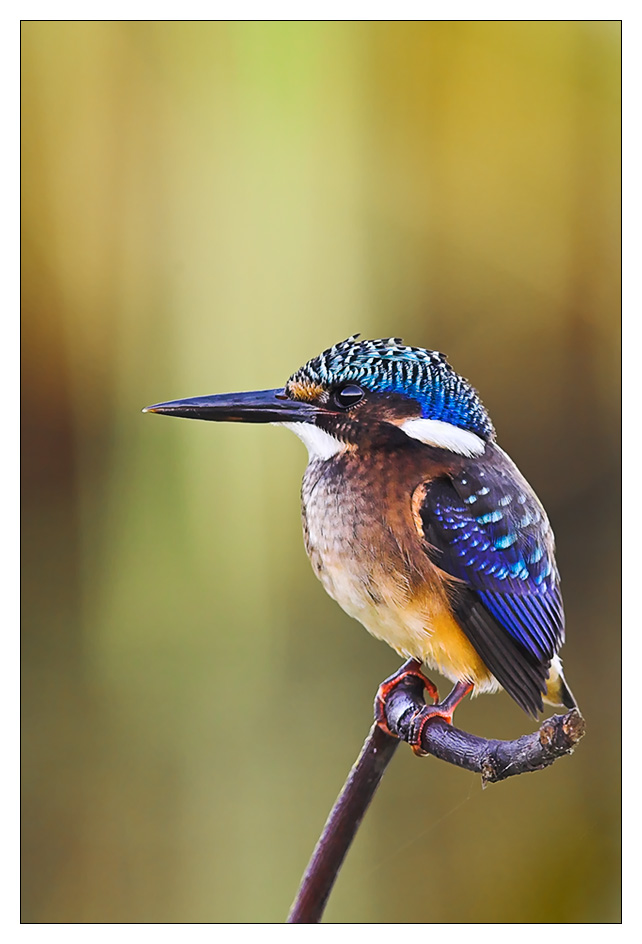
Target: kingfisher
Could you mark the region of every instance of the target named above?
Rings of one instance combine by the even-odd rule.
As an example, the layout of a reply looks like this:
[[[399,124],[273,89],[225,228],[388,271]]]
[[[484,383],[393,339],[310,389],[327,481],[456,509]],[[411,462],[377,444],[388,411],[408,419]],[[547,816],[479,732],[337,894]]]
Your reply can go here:
[[[143,411],[204,420],[267,423],[287,427],[305,443],[309,457],[301,488],[304,543],[313,568],[328,594],[374,636],[385,641],[408,662],[378,688],[374,717],[386,732],[385,699],[407,675],[418,675],[434,700],[414,738],[413,749],[420,754],[421,730],[435,716],[450,722],[455,708],[467,694],[492,693],[503,688],[525,712],[536,718],[545,703],[570,709],[577,705],[564,677],[559,652],[565,636],[565,620],[552,530],[541,502],[509,456],[497,445],[495,429],[476,389],[452,368],[443,353],[405,345],[400,338],[361,340],[357,334],[313,357],[277,389],[199,397],[156,404]],[[438,671],[455,685],[443,701],[423,669]]]

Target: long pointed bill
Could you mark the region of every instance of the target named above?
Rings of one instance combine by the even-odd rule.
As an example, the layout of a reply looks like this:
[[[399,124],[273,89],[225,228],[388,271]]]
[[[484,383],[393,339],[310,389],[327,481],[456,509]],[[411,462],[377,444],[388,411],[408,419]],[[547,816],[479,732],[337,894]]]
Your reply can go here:
[[[292,400],[286,397],[283,388],[271,390],[246,392],[198,397],[161,403],[147,407],[143,411],[188,418],[215,421],[228,421],[257,423],[311,422],[318,411],[317,407],[307,402]]]

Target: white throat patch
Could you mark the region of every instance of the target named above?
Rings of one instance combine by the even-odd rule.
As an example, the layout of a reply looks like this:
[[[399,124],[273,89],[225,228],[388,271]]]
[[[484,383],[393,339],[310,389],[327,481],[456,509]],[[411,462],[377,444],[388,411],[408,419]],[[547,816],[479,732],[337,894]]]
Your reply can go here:
[[[309,462],[317,459],[326,460],[347,448],[347,445],[314,424],[303,422],[284,422],[273,424],[282,426],[292,431],[301,439],[308,449]]]
[[[470,457],[478,456],[484,453],[486,444],[479,436],[470,431],[462,429],[444,421],[420,418],[406,420],[400,427],[408,436],[429,445],[447,449],[458,454]]]

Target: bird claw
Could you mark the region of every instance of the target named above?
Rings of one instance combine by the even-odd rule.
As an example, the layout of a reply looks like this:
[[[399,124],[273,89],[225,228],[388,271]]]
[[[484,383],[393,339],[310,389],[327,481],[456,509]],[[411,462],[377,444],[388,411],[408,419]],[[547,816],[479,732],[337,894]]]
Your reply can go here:
[[[408,677],[415,677],[419,679],[432,698],[435,704],[439,702],[439,693],[433,682],[425,676],[421,670],[421,663],[411,658],[399,670],[380,684],[375,700],[374,709],[375,721],[382,730],[390,736],[397,737],[389,728],[386,719],[385,707],[386,701],[392,691]]]
[[[459,680],[446,698],[440,703],[437,689],[433,683],[423,675],[420,668],[421,664],[416,660],[409,660],[398,671],[383,682],[379,688],[375,701],[375,719],[380,728],[391,736],[399,736],[389,729],[386,719],[385,707],[386,701],[392,691],[405,679],[410,676],[419,678],[435,702],[431,705],[426,705],[416,711],[410,722],[409,733],[406,738],[416,756],[426,756],[427,752],[423,750],[421,746],[424,729],[429,722],[436,718],[444,720],[447,724],[451,724],[454,711],[466,695],[472,691],[473,683],[466,680]]]
[[[443,720],[448,724],[452,724],[453,709],[439,704],[435,704],[421,709],[412,720],[411,732],[408,742],[416,756],[424,757],[428,756],[428,752],[424,751],[421,746],[423,733],[426,725],[434,719],[439,718]]]

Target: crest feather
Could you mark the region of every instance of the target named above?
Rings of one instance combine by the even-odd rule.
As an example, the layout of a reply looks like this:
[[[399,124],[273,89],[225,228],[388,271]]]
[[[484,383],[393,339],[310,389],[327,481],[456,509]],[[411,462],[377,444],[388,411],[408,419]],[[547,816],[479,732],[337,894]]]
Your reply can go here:
[[[296,384],[321,384],[328,388],[351,382],[375,393],[400,395],[416,401],[420,404],[423,418],[442,422],[474,433],[485,441],[495,440],[495,430],[477,392],[467,380],[455,372],[443,353],[405,345],[401,338],[358,340],[360,335],[356,334],[337,343],[311,360],[294,373],[288,382],[288,386]]]

